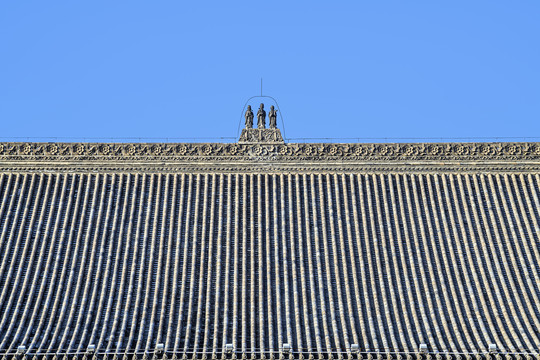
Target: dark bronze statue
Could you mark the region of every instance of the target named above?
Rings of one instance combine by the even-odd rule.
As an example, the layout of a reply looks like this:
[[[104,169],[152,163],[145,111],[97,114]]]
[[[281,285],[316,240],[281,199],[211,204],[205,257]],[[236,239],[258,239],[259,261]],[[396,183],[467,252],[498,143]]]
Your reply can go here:
[[[269,128],[274,129],[278,128],[277,127],[277,110],[274,109],[274,105],[273,107],[272,105],[269,114]]]
[[[264,109],[264,105],[262,102],[258,111],[257,116],[258,121],[257,126],[258,129],[263,129],[265,128],[265,124],[266,112]]]
[[[248,105],[247,110],[245,114],[245,127],[246,129],[250,129],[253,128],[253,122],[254,114],[252,110],[250,105]]]

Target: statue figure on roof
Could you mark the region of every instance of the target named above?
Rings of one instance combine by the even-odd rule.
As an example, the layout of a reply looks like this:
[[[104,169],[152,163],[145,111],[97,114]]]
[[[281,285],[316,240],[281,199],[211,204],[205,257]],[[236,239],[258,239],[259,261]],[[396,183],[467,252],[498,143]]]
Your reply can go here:
[[[265,122],[266,112],[264,109],[264,105],[265,104],[261,103],[257,115],[258,120],[257,127],[259,129],[264,129],[265,127]]]
[[[250,105],[248,105],[247,110],[245,114],[245,127],[246,129],[250,129],[253,128],[253,122],[254,114],[252,110]]]
[[[274,129],[278,128],[277,127],[277,109],[276,111],[274,107],[272,104],[269,114],[269,128]]]

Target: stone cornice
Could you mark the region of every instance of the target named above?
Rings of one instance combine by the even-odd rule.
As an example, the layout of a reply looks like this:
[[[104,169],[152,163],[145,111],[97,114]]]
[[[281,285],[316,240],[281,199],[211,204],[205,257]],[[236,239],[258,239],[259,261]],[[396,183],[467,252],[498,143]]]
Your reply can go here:
[[[199,143],[45,143],[29,142],[27,143],[0,143],[0,160],[36,160],[45,161],[68,160],[150,160],[154,161],[165,160],[190,161],[214,161],[218,159],[236,161],[298,161],[299,159],[317,161],[368,161],[373,160],[392,161],[427,160],[540,160],[540,143],[391,143],[375,144],[353,143],[299,143],[277,144]]]
[[[299,143],[275,144],[207,143],[61,143],[14,142],[0,144],[0,170],[18,170],[45,169],[70,171],[83,170],[110,170],[153,169],[157,171],[237,171],[241,169],[248,171],[300,171],[304,170],[333,171],[355,171],[359,169],[378,171],[406,171],[412,167],[421,171],[437,171],[455,169],[464,171],[482,168],[489,170],[537,171],[540,167],[540,143],[391,143],[375,144],[353,143]]]

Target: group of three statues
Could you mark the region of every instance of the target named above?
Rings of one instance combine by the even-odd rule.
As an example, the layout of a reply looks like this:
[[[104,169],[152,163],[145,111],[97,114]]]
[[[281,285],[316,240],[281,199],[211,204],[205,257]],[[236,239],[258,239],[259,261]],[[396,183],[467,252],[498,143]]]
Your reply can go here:
[[[264,109],[264,104],[261,103],[259,109],[257,113],[257,129],[265,129],[265,124],[266,112]],[[245,114],[245,124],[247,130],[253,128],[253,124],[254,114],[249,104],[247,110]],[[276,120],[277,118],[277,110],[274,109],[272,105],[269,114],[269,129],[277,129],[277,124]]]

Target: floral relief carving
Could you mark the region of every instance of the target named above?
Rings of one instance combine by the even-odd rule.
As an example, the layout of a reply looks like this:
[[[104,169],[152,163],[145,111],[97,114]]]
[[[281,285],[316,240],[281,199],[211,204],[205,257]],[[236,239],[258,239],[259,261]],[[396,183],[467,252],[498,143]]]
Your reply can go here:
[[[212,154],[213,150],[211,145],[207,144],[206,144],[202,146],[201,150],[203,155],[207,155],[207,156]]]
[[[86,148],[84,144],[77,144],[75,147],[75,151],[77,155],[85,155]]]
[[[111,152],[111,147],[109,145],[105,144],[104,144],[100,146],[100,150],[103,155],[109,155]]]
[[[27,155],[31,155],[30,154],[32,150],[32,148],[30,144],[25,144],[22,146],[22,150],[23,154]]]
[[[162,147],[160,145],[156,144],[151,147],[151,150],[154,155],[160,155],[162,152]]]
[[[59,146],[55,144],[51,144],[47,146],[47,153],[54,155],[58,154]]]
[[[35,157],[44,160],[84,156],[90,159],[95,158],[125,159],[134,158],[157,159],[194,159],[214,161],[219,158],[228,158],[242,160],[249,160],[254,156],[258,157],[263,156],[269,159],[297,161],[301,159],[328,160],[338,159],[359,161],[364,160],[398,160],[402,159],[421,160],[514,159],[540,159],[540,143],[476,143],[392,144],[340,144],[306,143],[273,144],[257,143],[246,144],[240,143],[220,144],[216,143],[146,144],[133,143],[129,144],[55,143],[0,143],[0,159],[7,159],[19,156],[26,158]]]

